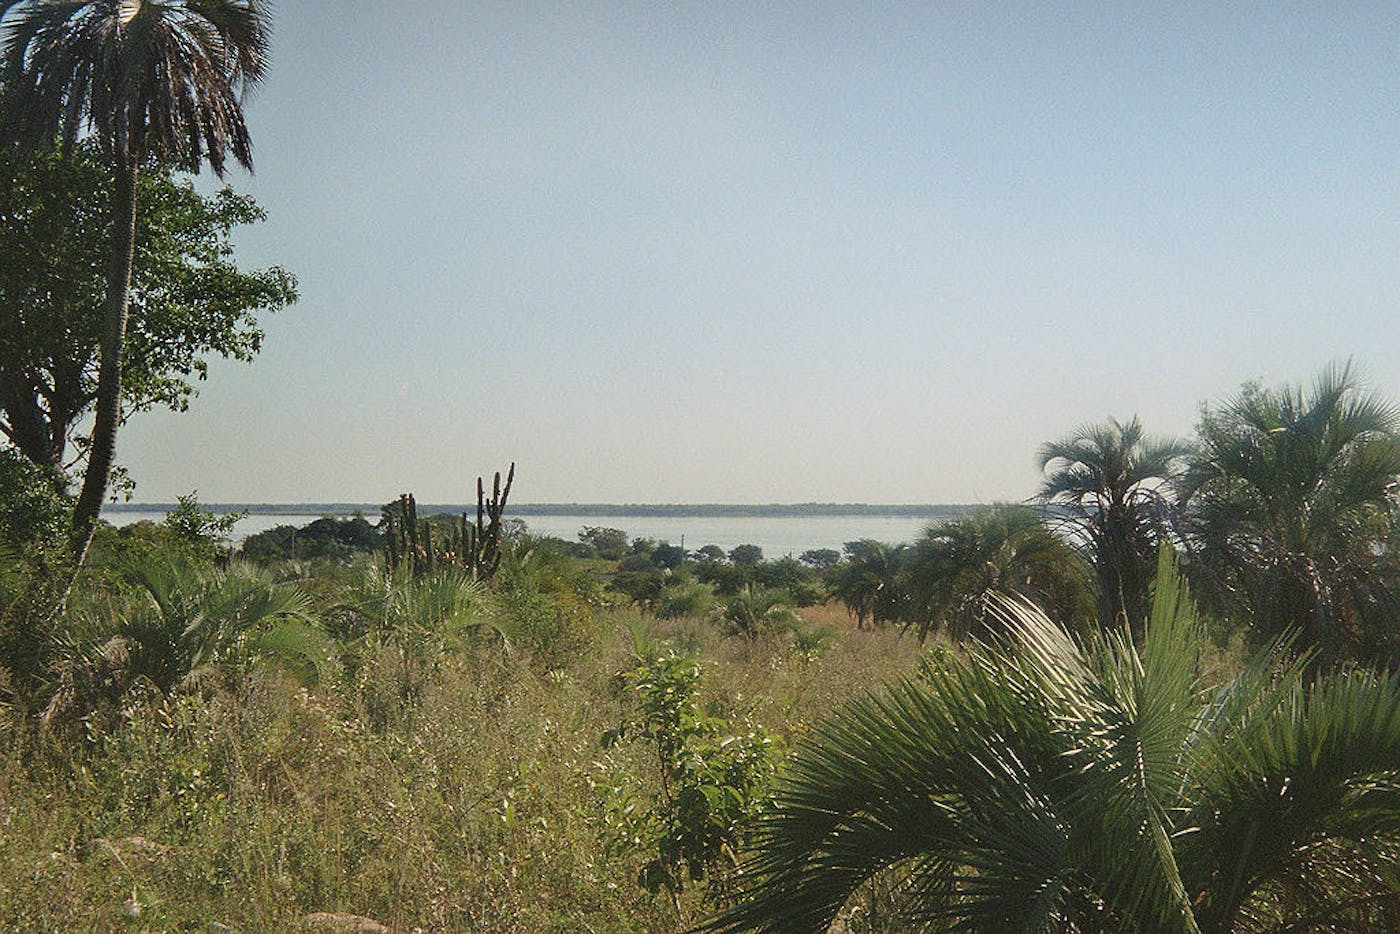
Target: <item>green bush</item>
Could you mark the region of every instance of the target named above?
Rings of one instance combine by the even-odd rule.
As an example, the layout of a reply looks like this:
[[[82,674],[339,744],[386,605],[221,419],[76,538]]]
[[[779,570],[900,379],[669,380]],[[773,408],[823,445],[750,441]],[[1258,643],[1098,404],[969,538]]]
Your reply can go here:
[[[568,670],[593,648],[599,629],[593,610],[583,599],[569,592],[546,594],[527,586],[497,592],[501,608],[499,625],[509,644],[523,651],[538,671]]]
[[[733,866],[736,851],[761,808],[775,768],[771,739],[758,727],[736,735],[725,720],[705,713],[698,700],[704,669],[695,661],[669,652],[623,674],[622,679],[634,705],[618,726],[602,735],[602,745],[608,749],[626,741],[641,744],[654,763],[658,782],[648,791],[639,790],[636,778],[625,774],[609,774],[601,787],[613,851],[639,854],[646,859],[638,875],[639,884],[650,892],[669,891],[679,914],[681,893],[689,882],[712,880]]]

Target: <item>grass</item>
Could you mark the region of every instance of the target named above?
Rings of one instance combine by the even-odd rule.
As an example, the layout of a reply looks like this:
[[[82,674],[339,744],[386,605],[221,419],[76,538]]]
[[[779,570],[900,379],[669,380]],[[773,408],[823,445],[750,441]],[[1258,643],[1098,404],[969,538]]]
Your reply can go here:
[[[231,689],[166,695],[150,690],[129,692],[115,711],[58,735],[40,733],[10,714],[0,713],[0,928],[18,930],[270,930],[299,928],[313,912],[345,912],[371,917],[397,930],[664,932],[682,923],[668,897],[647,895],[635,882],[641,857],[605,847],[604,778],[613,769],[649,775],[642,749],[602,749],[599,740],[625,713],[617,675],[630,667],[639,643],[692,653],[706,662],[705,705],[732,722],[754,721],[788,744],[838,704],[918,665],[920,646],[895,632],[857,632],[842,609],[820,606],[802,610],[808,624],[830,626],[832,635],[795,647],[789,638],[725,638],[710,618],[644,619],[629,609],[598,609],[544,589],[498,600],[496,622],[506,641],[484,639],[434,660],[404,708],[384,713],[399,668],[370,655],[348,677],[308,686],[274,668],[259,668]],[[356,575],[291,569],[324,608],[334,604]],[[703,917],[716,907],[709,889],[693,886],[684,893],[683,917]]]

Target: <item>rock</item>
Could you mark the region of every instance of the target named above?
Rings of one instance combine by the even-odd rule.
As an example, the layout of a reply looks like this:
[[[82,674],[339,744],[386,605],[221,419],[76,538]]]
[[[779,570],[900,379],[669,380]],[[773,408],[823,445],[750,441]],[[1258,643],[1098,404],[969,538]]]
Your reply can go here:
[[[343,912],[315,912],[304,917],[303,924],[307,929],[332,932],[336,934],[393,934],[392,929],[370,918]]]
[[[115,847],[125,856],[134,856],[152,860],[159,860],[169,853],[169,847],[140,836],[129,836],[119,841]]]

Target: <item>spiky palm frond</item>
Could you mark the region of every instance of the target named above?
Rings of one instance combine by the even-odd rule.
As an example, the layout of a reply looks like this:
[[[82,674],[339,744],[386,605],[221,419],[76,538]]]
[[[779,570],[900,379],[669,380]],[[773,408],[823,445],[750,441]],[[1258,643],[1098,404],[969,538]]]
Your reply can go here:
[[[258,0],[146,0],[134,3],[114,0],[12,0],[0,6],[0,139],[32,151],[50,145],[56,136],[70,147],[86,126],[121,160],[150,158],[195,172],[205,159],[222,176],[228,154],[246,168],[252,165],[251,142],[242,111],[242,95],[266,74],[269,45],[265,14]]]
[[[921,681],[907,681],[844,707],[800,743],[786,767],[745,869],[740,904],[708,925],[716,931],[824,931],[866,882],[879,875],[894,876],[902,929],[981,931],[1229,931],[1342,919],[1377,920],[1400,830],[1400,677],[1352,672],[1305,685],[1302,664],[1288,664],[1277,645],[1230,682],[1208,690],[1197,662],[1201,636],[1184,589],[1164,554],[1152,615],[1140,650],[1122,629],[1077,640],[1028,602],[1002,600],[1003,641],[973,645],[965,656],[945,653]]]
[[[1180,440],[1148,438],[1137,416],[1125,423],[1114,420],[1081,427],[1063,439],[1047,443],[1039,450],[1038,463],[1045,476],[1036,499],[1054,510],[1072,537],[1085,543],[1098,580],[1100,625],[1111,629],[1125,619],[1139,632],[1147,611],[1147,594],[1158,544],[1168,537],[1174,521],[1171,482],[1180,474],[1194,447]]]
[[[156,556],[125,563],[120,572],[129,589],[103,602],[81,608],[59,651],[45,721],[50,722],[118,700],[139,683],[162,693],[231,689],[257,668],[274,667],[311,683],[333,680],[338,674],[334,641],[324,632],[309,596],[294,583],[276,579],[270,572],[239,562],[224,570],[203,568]]]
[[[1180,481],[1181,496],[1189,507],[1190,535],[1208,591],[1220,610],[1246,616],[1264,639],[1298,625],[1309,644],[1319,647],[1326,665],[1366,649],[1380,655],[1400,656],[1400,639],[1384,647],[1389,626],[1375,624],[1400,612],[1400,574],[1383,556],[1385,542],[1397,523],[1397,478],[1400,474],[1400,412],[1373,393],[1363,390],[1349,366],[1331,367],[1319,375],[1311,387],[1287,386],[1271,389],[1251,385],[1219,409],[1207,411],[1200,428],[1204,450]]]
[[[961,518],[932,525],[904,556],[901,581],[908,593],[905,621],[923,637],[941,629],[958,638],[986,637],[1001,619],[994,610],[996,594],[1018,594],[1033,601],[1055,617],[1073,624],[1090,609],[1089,586],[1082,560],[1072,547],[1050,531],[1032,509],[1011,505],[995,505]]]
[[[496,624],[485,585],[459,569],[445,569],[419,578],[402,571],[391,573],[372,565],[363,573],[343,607],[359,620],[359,637],[375,643],[391,643],[420,654],[434,652],[439,655],[448,648],[482,633],[504,641],[505,635]]]
[[[832,593],[857,619],[858,628],[865,628],[867,621],[876,626],[901,621],[905,618],[906,602],[901,579],[903,563],[908,546],[887,544],[869,539],[845,544],[846,561],[836,568],[831,583]]]
[[[716,607],[716,613],[721,623],[730,634],[753,638],[763,635],[791,630],[801,624],[801,618],[788,602],[786,595],[779,591],[765,589],[748,583],[721,605]]]

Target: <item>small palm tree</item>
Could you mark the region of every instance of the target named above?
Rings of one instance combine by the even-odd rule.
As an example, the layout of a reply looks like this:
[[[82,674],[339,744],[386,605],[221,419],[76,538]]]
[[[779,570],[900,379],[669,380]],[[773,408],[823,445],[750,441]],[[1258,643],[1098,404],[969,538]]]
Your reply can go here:
[[[415,577],[405,564],[390,573],[375,565],[365,568],[335,612],[348,679],[355,683],[372,721],[382,728],[397,718],[414,716],[420,699],[450,657],[488,641],[510,647],[506,634],[495,619],[485,586],[462,568],[446,568]]]
[[[784,593],[756,587],[752,584],[747,584],[717,609],[721,621],[728,633],[753,639],[762,635],[791,630],[801,624],[801,618],[787,602]]]
[[[760,821],[758,843],[744,864],[744,892],[737,906],[708,925],[714,931],[824,931],[865,888],[879,882],[894,904],[897,930],[1206,932],[1394,929],[1400,892],[1394,869],[1400,853],[1400,676],[1353,671],[1309,681],[1278,645],[1256,657],[1237,677],[1211,684],[1199,664],[1202,636],[1165,552],[1153,609],[1140,650],[1124,628],[1078,642],[1027,602],[1007,599],[998,606],[1009,636],[1004,644],[975,644],[965,656],[943,652],[923,676],[848,705],[799,743],[782,774],[773,804]]]
[[[95,134],[115,172],[113,258],[109,268],[94,423],[87,465],[69,537],[75,571],[84,561],[108,486],[121,412],[121,375],[134,251],[137,179],[142,167],[154,161],[197,172],[205,160],[222,177],[227,156],[251,169],[251,145],[241,106],[242,93],[263,78],[267,63],[268,29],[261,2],[251,0],[0,0],[0,145],[31,152],[51,146],[56,138],[70,148],[87,126]]]
[[[1307,644],[1318,647],[1321,665],[1366,651],[1400,657],[1393,621],[1400,608],[1394,559],[1385,547],[1397,525],[1397,478],[1400,474],[1400,410],[1360,387],[1349,366],[1327,368],[1310,387],[1288,386],[1273,390],[1251,385],[1219,409],[1207,411],[1199,427],[1203,449],[1180,483],[1188,509],[1190,538],[1202,571],[1206,595],[1214,598],[1218,609],[1246,617],[1260,637],[1268,639],[1291,627],[1300,627]]]
[[[999,595],[1016,594],[1031,600],[1058,619],[1073,623],[1092,612],[1089,585],[1081,556],[1042,522],[1034,510],[1016,505],[995,505],[961,518],[932,525],[904,556],[903,586],[907,589],[906,622],[923,638],[941,628],[957,638],[985,635],[1000,619],[994,609]]]
[[[1046,475],[1037,499],[1058,511],[1071,534],[1086,543],[1098,584],[1098,614],[1100,626],[1113,627],[1125,621],[1139,632],[1146,615],[1149,588],[1159,543],[1167,538],[1174,505],[1169,484],[1180,474],[1192,449],[1185,441],[1147,438],[1137,417],[1123,424],[1114,419],[1100,424],[1083,426],[1063,439],[1045,444],[1039,452],[1039,466]]]
[[[830,578],[832,594],[857,618],[857,628],[864,630],[868,624],[875,626],[901,621],[904,617],[904,591],[900,580],[906,545],[892,545],[869,539],[845,543],[844,548],[846,560],[834,568]]]
[[[139,683],[163,693],[232,688],[258,666],[275,665],[312,681],[332,679],[336,673],[334,642],[322,630],[308,594],[293,583],[277,580],[270,572],[239,562],[224,570],[202,568],[158,555],[126,565],[121,574],[130,594],[84,615],[59,652],[57,684],[45,714],[46,720],[88,710],[104,700],[115,700]]]

